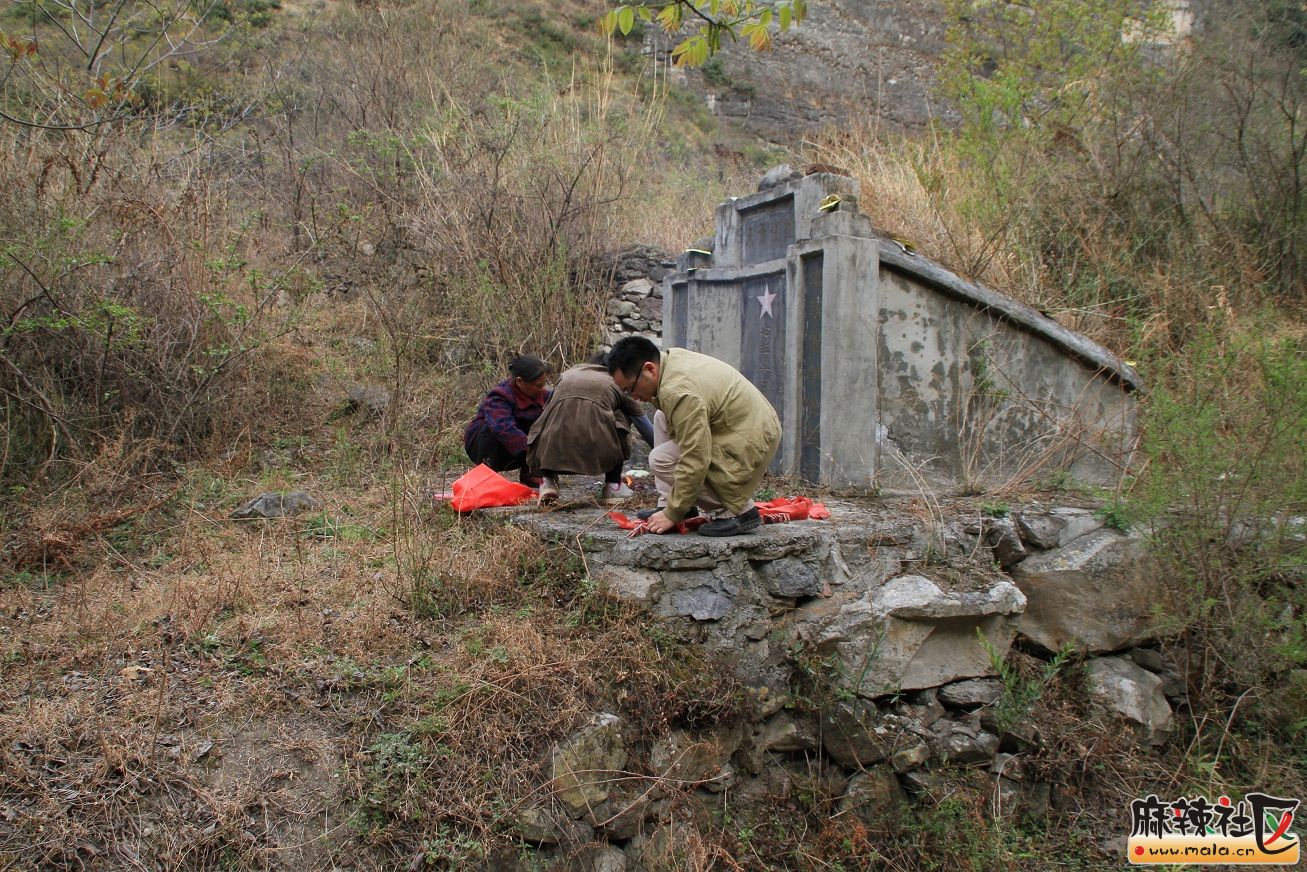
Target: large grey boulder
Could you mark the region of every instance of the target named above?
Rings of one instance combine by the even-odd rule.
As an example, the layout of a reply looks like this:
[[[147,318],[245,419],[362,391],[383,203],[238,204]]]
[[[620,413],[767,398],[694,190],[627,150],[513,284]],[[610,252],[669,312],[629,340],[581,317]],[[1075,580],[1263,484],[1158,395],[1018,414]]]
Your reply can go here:
[[[682,786],[696,787],[724,777],[724,766],[739,742],[717,737],[701,737],[684,730],[673,730],[666,736],[655,742],[650,752],[650,764],[658,778]]]
[[[861,699],[836,702],[822,713],[821,741],[830,757],[845,767],[859,769],[884,760],[905,749],[915,749],[921,740],[917,734],[921,726],[897,714],[882,712],[872,701]]]
[[[938,692],[934,689],[925,689],[904,694],[893,707],[893,711],[920,724],[923,728],[928,727],[946,714],[945,708],[940,699]]]
[[[372,415],[379,416],[384,414],[391,405],[391,394],[386,388],[378,386],[360,385],[353,385],[346,388],[348,400],[345,411],[351,412],[360,410]]]
[[[762,191],[803,177],[803,173],[786,164],[782,164],[769,169],[761,178],[758,184],[758,190]]]
[[[873,826],[891,823],[907,818],[911,814],[906,795],[894,771],[887,765],[877,765],[856,773],[850,777],[836,806],[839,813],[854,815],[865,823]]]
[[[606,308],[608,314],[618,317],[627,317],[635,315],[638,309],[636,303],[626,300],[618,299],[608,300]]]
[[[764,723],[755,739],[755,745],[766,751],[773,752],[808,751],[815,750],[820,746],[820,734],[813,719],[783,711],[770,718]]]
[[[518,810],[511,819],[514,833],[525,841],[540,845],[579,845],[589,840],[593,834],[591,829],[586,825],[571,819],[566,813],[543,806],[530,806]]]
[[[640,779],[623,781],[615,785],[608,799],[588,810],[582,820],[613,841],[625,841],[644,831],[654,828],[658,822],[667,820],[671,801],[655,794],[648,781]]]
[[[1002,683],[996,679],[972,679],[950,684],[939,689],[939,699],[946,706],[957,709],[963,709],[996,703],[1002,693]]]
[[[551,778],[556,797],[575,817],[607,799],[612,790],[612,785],[619,780],[627,757],[621,720],[614,714],[599,714],[583,728],[556,747],[551,756]]]
[[[1159,569],[1140,534],[1126,534],[1102,528],[1078,538],[1057,549],[1028,558],[1013,570],[1013,578],[1028,600],[1017,627],[1021,634],[1045,649],[1055,651],[1068,644],[1080,652],[1097,653],[1117,651],[1153,639],[1155,626],[1154,609],[1159,607]]]
[[[1123,657],[1104,657],[1088,661],[1085,666],[1086,684],[1094,708],[1111,716],[1120,717],[1130,724],[1140,738],[1150,745],[1162,745],[1169,739],[1173,729],[1172,712],[1162,691],[1163,680]]]
[[[625,566],[599,565],[592,573],[593,580],[604,590],[620,599],[642,605],[647,607],[657,600],[657,596],[661,591],[661,574],[649,570],[635,569]]]
[[[568,858],[568,868],[590,872],[626,872],[628,865],[626,854],[621,850],[610,845],[597,844],[587,846]]]
[[[640,871],[684,868],[684,859],[687,845],[695,834],[689,826],[678,821],[668,821],[649,832],[636,835],[625,846],[627,869]]]
[[[964,530],[968,533],[981,537],[982,541],[991,549],[995,559],[1006,571],[1028,557],[1028,552],[1019,534],[1015,521],[1009,517],[1002,518],[985,518],[980,523],[968,525]]]
[[[758,564],[757,572],[765,590],[771,595],[782,598],[794,598],[818,596],[830,590],[818,566],[813,561],[789,556]]]
[[[635,298],[641,299],[651,297],[654,293],[655,287],[654,282],[647,278],[638,278],[626,282],[619,290],[619,296],[630,299]]]
[[[698,621],[717,620],[727,615],[735,604],[740,590],[739,580],[716,572],[693,570],[682,572],[666,572],[663,577],[667,595],[659,606],[658,614],[663,617],[690,617]]]
[[[933,725],[930,746],[933,757],[943,766],[965,766],[983,763],[989,766],[999,748],[999,737],[982,729],[977,720],[973,722],[964,721],[942,720]]]
[[[817,627],[800,627],[800,634],[810,634],[819,649],[834,652],[838,663],[837,683],[865,697],[873,698],[900,691],[936,687],[955,680],[994,674],[989,653],[977,632],[998,657],[1005,656],[1012,639],[1015,618],[1025,608],[1025,596],[1010,582],[987,579],[970,590],[943,591],[934,581],[918,575],[905,575],[891,580],[877,590],[842,606],[833,615],[816,617]]]
[[[1058,548],[1080,537],[1104,527],[1104,523],[1088,510],[1079,508],[1057,507],[1045,511],[1036,509],[1017,512],[1014,516],[1017,529],[1023,541],[1032,547],[1043,550]]]
[[[888,761],[895,772],[903,773],[913,770],[923,765],[929,760],[931,751],[929,745],[922,739],[910,739],[889,756]]]

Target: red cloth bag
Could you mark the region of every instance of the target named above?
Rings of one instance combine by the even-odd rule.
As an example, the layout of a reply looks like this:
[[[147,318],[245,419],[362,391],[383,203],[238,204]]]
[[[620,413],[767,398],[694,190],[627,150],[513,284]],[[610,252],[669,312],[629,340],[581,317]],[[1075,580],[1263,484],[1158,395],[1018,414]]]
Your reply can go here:
[[[805,520],[824,520],[830,518],[830,512],[823,504],[815,502],[806,496],[797,496],[790,498],[780,497],[756,505],[765,523],[772,523]]]
[[[518,505],[536,496],[536,491],[522,484],[510,481],[484,464],[479,464],[452,483],[452,498],[449,503],[458,512],[468,512],[482,508]]]

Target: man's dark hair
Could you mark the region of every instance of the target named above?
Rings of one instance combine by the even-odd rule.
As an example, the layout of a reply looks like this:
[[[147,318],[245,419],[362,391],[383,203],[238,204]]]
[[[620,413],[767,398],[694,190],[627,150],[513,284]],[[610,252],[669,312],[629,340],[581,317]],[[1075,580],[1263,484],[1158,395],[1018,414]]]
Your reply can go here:
[[[650,362],[658,363],[660,359],[660,350],[651,340],[642,336],[629,336],[621,339],[614,345],[608,356],[607,368],[610,375],[620,370],[626,377],[636,377],[645,363]]]
[[[508,362],[508,371],[511,377],[520,378],[527,382],[533,382],[542,376],[552,371],[551,365],[539,358],[531,355],[519,355]]]

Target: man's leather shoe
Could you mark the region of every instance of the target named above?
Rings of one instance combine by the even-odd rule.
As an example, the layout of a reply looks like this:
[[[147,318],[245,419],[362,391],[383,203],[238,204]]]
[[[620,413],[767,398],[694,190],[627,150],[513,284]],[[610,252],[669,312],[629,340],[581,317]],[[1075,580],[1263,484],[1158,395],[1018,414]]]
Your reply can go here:
[[[738,515],[733,517],[715,520],[699,526],[698,531],[700,535],[715,537],[728,537],[747,533],[762,525],[761,515],[755,506]]]
[[[665,509],[662,506],[653,508],[641,510],[636,513],[636,519],[643,521],[647,521],[655,514]],[[699,516],[699,510],[696,506],[692,506],[683,519],[693,518]]]

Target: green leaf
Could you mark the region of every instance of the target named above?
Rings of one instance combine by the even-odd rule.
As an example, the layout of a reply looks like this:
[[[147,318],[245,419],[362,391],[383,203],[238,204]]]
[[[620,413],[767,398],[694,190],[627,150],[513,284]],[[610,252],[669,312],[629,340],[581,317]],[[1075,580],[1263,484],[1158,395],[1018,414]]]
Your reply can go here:
[[[637,7],[637,11],[641,19],[646,22],[651,21],[653,16],[652,10],[647,6],[643,4]]]
[[[615,31],[617,27],[617,10],[613,10],[604,15],[600,20],[600,28],[602,33],[606,36],[611,36]]]
[[[790,6],[785,5],[780,7],[778,16],[779,20],[780,31],[785,32],[790,28],[792,12]]]
[[[617,20],[618,26],[623,35],[629,35],[634,25],[635,15],[634,9],[630,6],[621,6],[617,11]]]
[[[682,7],[676,3],[671,3],[665,7],[658,15],[659,22],[667,33],[674,33],[680,29],[682,21]]]
[[[679,66],[699,67],[703,65],[709,56],[709,44],[707,38],[702,34],[686,38],[672,50],[672,58],[674,63]]]

